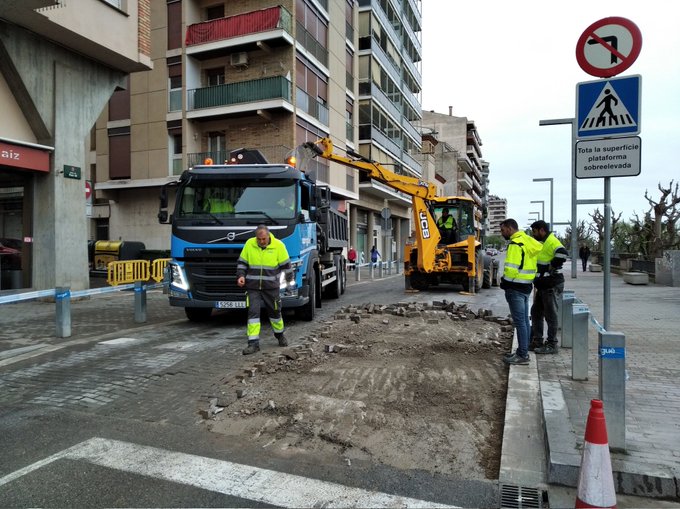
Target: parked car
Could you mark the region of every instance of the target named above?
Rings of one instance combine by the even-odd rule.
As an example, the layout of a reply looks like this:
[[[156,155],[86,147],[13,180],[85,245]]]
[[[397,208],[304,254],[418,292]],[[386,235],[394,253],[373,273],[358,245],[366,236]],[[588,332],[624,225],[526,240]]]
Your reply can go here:
[[[486,254],[490,256],[495,256],[499,254],[499,252],[497,249],[493,248],[487,248],[486,250]]]

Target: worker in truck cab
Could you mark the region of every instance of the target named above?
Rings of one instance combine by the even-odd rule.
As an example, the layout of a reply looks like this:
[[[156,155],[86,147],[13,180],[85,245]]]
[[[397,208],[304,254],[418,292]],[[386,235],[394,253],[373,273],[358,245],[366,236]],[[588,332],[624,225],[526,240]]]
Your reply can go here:
[[[256,235],[246,241],[237,263],[237,286],[246,288],[246,303],[248,311],[247,331],[248,345],[243,351],[243,355],[254,354],[260,350],[259,342],[261,325],[260,320],[260,313],[262,306],[266,308],[272,328],[280,346],[287,346],[288,342],[284,335],[284,323],[281,312],[280,283],[280,275],[284,271],[288,284],[292,282],[294,276],[287,250],[283,242],[273,236],[266,225],[259,225],[256,230]]]
[[[204,211],[212,213],[233,213],[235,209],[232,202],[226,197],[225,190],[221,189],[214,189],[208,199],[204,203]]]

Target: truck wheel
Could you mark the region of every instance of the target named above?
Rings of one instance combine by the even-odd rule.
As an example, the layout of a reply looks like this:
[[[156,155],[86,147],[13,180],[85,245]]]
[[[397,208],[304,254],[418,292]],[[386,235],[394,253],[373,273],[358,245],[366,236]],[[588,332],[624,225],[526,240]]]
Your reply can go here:
[[[340,259],[341,281],[341,294],[344,294],[346,289],[347,283],[347,275],[346,266],[344,258]]]
[[[306,321],[312,321],[315,315],[316,301],[316,278],[314,273],[312,273],[312,277],[309,282],[309,302],[300,308],[299,313],[300,318]]]
[[[342,275],[341,258],[338,256],[334,256],[334,266],[336,270],[336,278],[333,282],[326,286],[323,292],[325,298],[332,299],[336,299],[340,297],[342,293]]]
[[[204,307],[197,308],[185,307],[185,313],[187,317],[190,321],[197,322],[202,322],[207,321],[210,317],[212,313],[212,308],[202,308]]]

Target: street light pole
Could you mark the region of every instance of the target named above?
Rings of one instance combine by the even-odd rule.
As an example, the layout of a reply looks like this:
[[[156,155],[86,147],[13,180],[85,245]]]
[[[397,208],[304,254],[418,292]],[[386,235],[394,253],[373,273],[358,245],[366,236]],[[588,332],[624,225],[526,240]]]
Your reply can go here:
[[[571,124],[571,180],[572,186],[571,191],[571,278],[576,280],[577,276],[578,242],[577,235],[577,181],[575,173],[575,157],[574,150],[577,134],[577,127],[576,118],[551,119],[539,120],[539,126]]]
[[[550,186],[550,225],[551,231],[554,231],[554,225],[553,221],[554,221],[553,213],[554,209],[553,190],[553,178],[534,178],[533,181],[536,182],[549,182]]]
[[[540,218],[541,220],[545,220],[545,209],[544,204],[545,206],[545,201],[543,200],[534,200],[529,203],[540,203],[542,208],[541,210],[541,214]]]

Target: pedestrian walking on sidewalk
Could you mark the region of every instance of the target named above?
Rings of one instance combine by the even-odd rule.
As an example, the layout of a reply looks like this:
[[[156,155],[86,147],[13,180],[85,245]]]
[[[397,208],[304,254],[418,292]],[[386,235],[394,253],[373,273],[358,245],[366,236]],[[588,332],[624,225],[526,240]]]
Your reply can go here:
[[[271,233],[266,225],[259,225],[256,230],[256,235],[246,241],[237,263],[237,285],[246,288],[246,299],[248,311],[247,333],[248,339],[248,346],[242,351],[243,355],[253,354],[260,350],[259,343],[261,325],[260,318],[261,308],[264,306],[268,312],[270,323],[280,346],[287,346],[288,342],[284,335],[284,324],[281,312],[280,285],[280,276],[283,271],[289,284],[293,279],[293,274],[289,257],[285,245]]]
[[[357,253],[353,246],[350,246],[348,253],[347,258],[350,264],[349,266],[349,270],[351,271],[355,269],[355,266],[357,258]]]
[[[552,354],[557,353],[558,349],[556,336],[558,325],[557,308],[564,289],[565,282],[561,269],[568,256],[568,252],[552,232],[545,221],[539,220],[531,224],[532,236],[542,244],[542,248],[538,255],[537,262],[537,270],[533,285],[536,290],[531,311],[531,341],[528,349],[533,351],[537,354]],[[544,319],[547,324],[547,339],[544,346],[543,341],[543,327]]]
[[[371,261],[374,267],[378,266],[377,265],[378,259],[382,257],[381,256],[375,245],[371,248],[370,253]]]
[[[587,266],[587,264],[588,260],[591,254],[590,248],[585,244],[584,244],[580,247],[579,252],[579,257],[581,260],[582,264],[582,268],[585,273]]]
[[[508,218],[499,224],[502,236],[509,241],[500,286],[504,291],[518,339],[518,346],[516,352],[505,355],[504,360],[507,364],[529,364],[528,348],[531,328],[529,320],[529,300],[532,290],[532,285],[536,272],[538,254],[543,246],[536,240],[522,231],[518,231],[518,223],[513,219]]]

